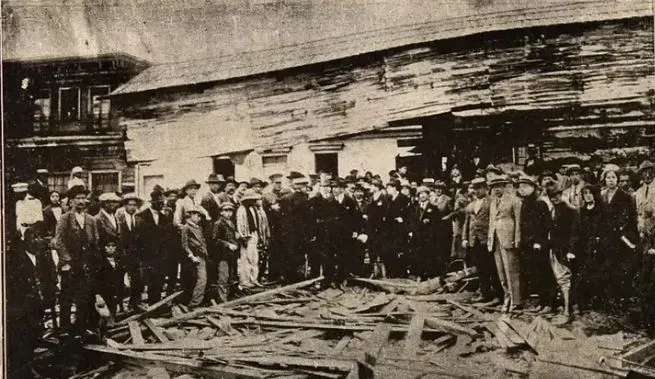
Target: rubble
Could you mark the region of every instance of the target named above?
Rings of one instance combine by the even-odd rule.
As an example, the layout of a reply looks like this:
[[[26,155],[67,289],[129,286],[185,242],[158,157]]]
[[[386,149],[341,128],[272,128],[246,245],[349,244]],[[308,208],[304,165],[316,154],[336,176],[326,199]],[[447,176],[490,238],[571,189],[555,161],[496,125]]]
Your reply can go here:
[[[160,314],[151,310],[118,325],[110,331],[105,345],[86,345],[84,349],[109,361],[128,365],[130,373],[119,373],[127,378],[134,374],[134,367],[144,367],[143,377],[154,368],[166,371],[171,378],[306,378],[445,377],[471,378],[480,377],[555,377],[578,378],[624,377],[630,372],[655,373],[650,366],[655,355],[655,344],[651,343],[639,348],[636,337],[622,334],[587,337],[578,326],[556,327],[547,318],[524,312],[501,314],[498,309],[479,308],[466,303],[471,293],[446,293],[446,286],[419,296],[416,291],[378,291],[387,281],[352,280],[367,285],[320,290],[315,287],[322,277],[288,286],[267,289],[223,304],[188,311],[176,306],[177,315],[161,318],[164,306],[158,304]]]

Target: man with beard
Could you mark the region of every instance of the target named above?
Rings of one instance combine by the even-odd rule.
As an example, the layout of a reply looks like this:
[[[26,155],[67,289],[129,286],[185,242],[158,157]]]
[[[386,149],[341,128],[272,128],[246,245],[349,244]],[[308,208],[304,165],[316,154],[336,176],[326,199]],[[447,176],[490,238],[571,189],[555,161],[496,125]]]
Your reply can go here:
[[[407,271],[408,237],[409,229],[408,225],[409,199],[399,192],[401,187],[400,183],[396,181],[388,182],[386,187],[389,198],[385,218],[385,224],[383,241],[385,250],[383,262],[390,276],[395,277],[401,277],[405,275]]]
[[[228,177],[225,183],[225,189],[224,193],[220,197],[221,202],[229,202],[237,209],[240,204],[236,191],[237,191],[237,184],[233,177]],[[236,223],[236,216],[234,213],[232,222]]]
[[[555,285],[553,277],[547,267],[549,266],[548,255],[545,249],[548,225],[550,224],[548,205],[537,197],[536,190],[537,184],[533,178],[527,175],[519,177],[519,184],[518,193],[522,200],[520,222],[521,243],[519,249],[524,258],[522,265],[525,273],[524,280],[529,293],[536,293],[540,298],[535,312],[548,313],[552,311],[552,304],[548,303],[552,300],[552,293]]]
[[[201,205],[207,212],[214,223],[219,217],[222,191],[222,188],[225,181],[222,175],[210,174],[207,179],[206,183],[209,187],[209,191],[203,196],[201,201]]]

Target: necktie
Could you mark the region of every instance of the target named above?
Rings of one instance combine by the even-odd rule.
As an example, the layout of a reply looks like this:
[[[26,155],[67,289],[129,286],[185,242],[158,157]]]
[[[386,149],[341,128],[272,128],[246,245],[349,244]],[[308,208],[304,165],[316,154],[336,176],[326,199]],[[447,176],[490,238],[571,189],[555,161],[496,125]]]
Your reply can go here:
[[[649,186],[647,183],[645,191],[645,195],[644,196],[646,201],[648,200],[648,196]]]

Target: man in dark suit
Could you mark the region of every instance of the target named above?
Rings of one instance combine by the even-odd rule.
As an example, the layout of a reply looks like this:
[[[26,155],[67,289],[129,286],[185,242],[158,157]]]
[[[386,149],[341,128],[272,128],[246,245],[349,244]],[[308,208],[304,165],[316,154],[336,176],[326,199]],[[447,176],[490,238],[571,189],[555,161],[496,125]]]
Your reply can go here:
[[[223,193],[223,186],[225,181],[222,175],[210,174],[206,182],[209,186],[210,191],[203,195],[201,202],[201,206],[207,211],[210,217],[212,222],[217,221],[220,214],[220,205],[222,202],[221,197]]]
[[[166,215],[161,212],[164,204],[164,196],[162,192],[158,191],[153,191],[150,196],[150,207],[140,212],[136,216],[137,244],[140,256],[143,266],[144,282],[148,287],[148,303],[153,304],[160,300],[166,273],[166,260],[170,257],[169,252],[173,243],[174,229],[170,215]]]
[[[555,186],[547,188],[547,194],[553,206],[551,210],[551,216],[552,220],[548,232],[547,248],[549,249],[550,263],[552,271],[562,295],[564,306],[562,317],[555,322],[558,324],[565,324],[571,321],[571,280],[572,276],[571,263],[575,259],[576,247],[578,239],[578,212],[562,200],[562,191],[561,187]]]
[[[85,211],[87,191],[83,186],[73,186],[68,192],[67,196],[72,205],[72,210],[61,216],[57,224],[56,233],[56,248],[59,255],[59,268],[61,275],[61,303],[60,320],[61,326],[67,329],[70,325],[70,315],[72,303],[76,304],[76,322],[71,334],[81,336],[94,316],[92,283],[97,270],[100,259],[98,230],[94,218]],[[104,303],[99,296],[96,296],[96,304]]]
[[[332,207],[331,205],[332,193],[332,189],[329,182],[323,180],[320,184],[318,193],[309,199],[309,210],[311,217],[310,225],[312,230],[310,240],[310,249],[308,253],[308,264],[312,277],[318,277],[322,265],[326,271],[329,241],[329,234],[328,230]]]
[[[478,267],[479,285],[479,296],[473,299],[474,302],[485,302],[487,306],[494,306],[500,304],[500,299],[502,295],[502,289],[499,281],[496,267],[493,256],[487,249],[488,235],[489,230],[490,202],[488,195],[488,187],[484,178],[474,178],[471,183],[475,192],[475,199],[467,206],[465,219],[462,232],[462,245],[467,251],[467,260],[474,266]]]
[[[399,192],[401,187],[400,183],[396,181],[392,181],[387,184],[386,188],[389,196],[385,219],[385,224],[383,241],[385,253],[383,261],[389,275],[393,277],[400,277],[406,275],[407,267],[409,222],[409,199]]]
[[[49,203],[49,187],[47,181],[48,169],[41,168],[36,170],[36,174],[35,178],[32,182],[34,190],[34,196],[41,201],[44,206]]]
[[[141,304],[143,288],[142,268],[142,264],[137,242],[136,215],[138,208],[140,208],[143,202],[134,193],[124,195],[123,200],[124,211],[117,218],[119,226],[120,238],[120,249],[123,253],[125,266],[127,269],[130,280],[130,305],[132,309],[138,311],[145,310],[145,307]]]
[[[347,184],[344,180],[338,179],[331,183],[333,196],[329,201],[330,215],[328,223],[328,242],[326,263],[324,268],[326,280],[334,287],[338,285],[343,288],[348,274],[354,271],[358,257],[354,250],[355,240],[361,230],[361,217],[358,212],[356,202],[350,197],[345,194],[346,190]]]
[[[443,215],[441,215],[438,208],[429,202],[429,196],[430,190],[426,187],[422,186],[417,189],[418,199],[418,203],[412,207],[410,223],[413,243],[413,249],[411,263],[411,272],[415,275],[425,280],[440,275],[445,271],[447,262],[448,252],[445,246],[439,244],[437,232],[438,225]]]
[[[309,247],[309,243],[311,238],[311,216],[309,210],[308,183],[308,179],[300,173],[292,171],[288,177],[292,183],[294,191],[283,202],[282,207],[288,209],[288,223],[285,227],[289,244],[289,252],[286,260],[288,264],[285,271],[285,277],[288,282],[295,282],[302,279],[301,273],[305,263],[305,255]]]

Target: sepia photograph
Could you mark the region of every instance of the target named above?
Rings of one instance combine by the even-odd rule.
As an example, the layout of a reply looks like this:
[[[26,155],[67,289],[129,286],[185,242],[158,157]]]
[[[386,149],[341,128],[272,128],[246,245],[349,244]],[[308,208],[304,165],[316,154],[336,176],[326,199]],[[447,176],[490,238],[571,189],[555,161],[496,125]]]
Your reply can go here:
[[[2,20],[2,172],[1,377],[12,379],[346,379],[491,378],[568,379],[655,378],[655,0],[1,0]]]

